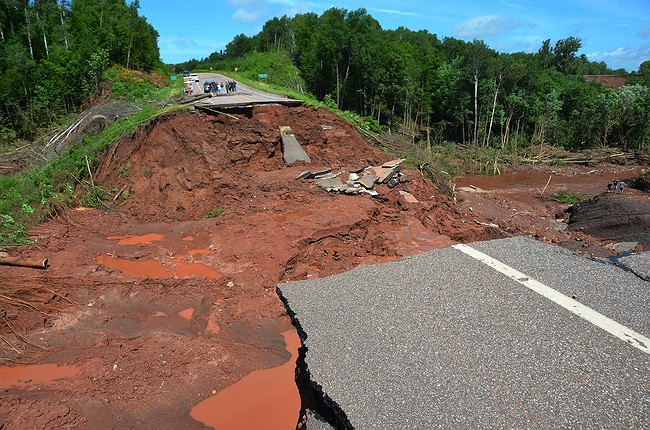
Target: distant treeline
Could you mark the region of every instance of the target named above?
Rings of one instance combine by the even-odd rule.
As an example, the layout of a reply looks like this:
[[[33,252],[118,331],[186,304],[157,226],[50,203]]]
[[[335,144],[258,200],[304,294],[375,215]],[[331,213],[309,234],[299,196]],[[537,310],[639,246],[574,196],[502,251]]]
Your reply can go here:
[[[0,143],[10,142],[17,138],[32,138],[39,128],[49,126],[68,113],[77,109],[83,100],[98,93],[103,71],[111,64],[144,71],[149,71],[160,64],[157,31],[142,17],[138,15],[139,1],[135,0],[129,4],[121,0],[0,0]]]
[[[545,40],[536,53],[501,53],[491,49],[482,41],[467,42],[448,37],[441,40],[433,33],[405,29],[383,30],[377,21],[363,9],[352,11],[332,7],[321,15],[309,13],[267,21],[260,33],[252,37],[237,35],[227,46],[225,51],[212,53],[208,58],[177,64],[176,68],[227,69],[243,64],[269,75],[269,81],[305,90],[343,110],[351,110],[422,139],[459,142],[510,149],[533,144],[548,143],[570,149],[582,149],[600,145],[619,146],[626,149],[647,151],[650,134],[650,61],[643,62],[638,71],[628,74],[627,85],[617,90],[585,81],[584,75],[621,74],[626,70],[612,70],[603,62],[592,62],[584,55],[578,55],[582,40],[571,36],[557,41]],[[273,59],[288,58],[298,72],[287,81],[285,66],[264,61],[264,53],[273,54]],[[251,66],[251,58],[260,59]]]

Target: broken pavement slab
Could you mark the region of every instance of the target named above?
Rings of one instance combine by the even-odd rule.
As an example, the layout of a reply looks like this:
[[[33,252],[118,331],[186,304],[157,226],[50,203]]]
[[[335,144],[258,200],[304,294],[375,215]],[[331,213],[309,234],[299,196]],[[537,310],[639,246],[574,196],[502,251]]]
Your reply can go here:
[[[369,173],[363,176],[359,181],[360,184],[367,189],[372,189],[377,181],[378,178],[374,175]]]
[[[325,190],[329,192],[340,191],[345,186],[339,177],[335,175],[331,176],[318,178],[314,180],[314,183]]]
[[[311,159],[298,142],[291,127],[287,126],[280,126],[279,128],[282,140],[282,146],[283,158],[286,164],[291,164],[297,161],[304,161],[311,164]]]
[[[399,159],[397,159],[385,162],[386,163],[383,163],[381,167],[388,168],[395,168],[397,167],[407,159],[401,158]]]

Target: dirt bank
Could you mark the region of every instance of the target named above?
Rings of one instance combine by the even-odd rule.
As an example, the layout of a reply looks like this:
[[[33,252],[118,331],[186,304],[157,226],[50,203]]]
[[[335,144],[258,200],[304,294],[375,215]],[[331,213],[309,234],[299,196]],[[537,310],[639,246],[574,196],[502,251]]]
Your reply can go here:
[[[461,241],[481,240],[503,235],[499,230],[481,224],[416,172],[405,170],[410,181],[393,188],[377,185],[378,197],[329,194],[309,180],[294,179],[303,169],[333,168],[335,172],[375,165],[396,157],[368,145],[348,123],[323,110],[266,106],[242,114],[212,116],[196,112],[177,112],[164,115],[109,148],[95,177],[114,201],[113,209],[73,209],[33,231],[36,246],[23,251],[22,256],[47,257],[52,265],[47,271],[0,267],[7,286],[45,284],[53,291],[65,312],[11,311],[1,327],[3,337],[12,343],[1,350],[5,361],[56,364],[72,372],[47,381],[31,376],[37,369],[24,367],[21,382],[1,387],[0,414],[3,429],[96,428],[206,428],[189,414],[193,407],[256,370],[279,368],[290,358],[282,336],[292,326],[275,292],[276,283],[342,272],[359,265],[380,262]],[[312,160],[312,165],[283,165],[278,126],[289,125]],[[8,326],[27,334],[30,345],[15,338]],[[407,190],[418,202],[406,201],[398,192]]]

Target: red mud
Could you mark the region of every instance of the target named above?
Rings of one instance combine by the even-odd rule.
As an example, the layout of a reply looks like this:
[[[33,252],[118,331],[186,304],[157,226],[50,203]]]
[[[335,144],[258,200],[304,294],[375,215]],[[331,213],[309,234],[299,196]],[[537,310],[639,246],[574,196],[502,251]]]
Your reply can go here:
[[[2,388],[0,415],[1,429],[115,428],[206,429],[190,412],[218,392],[240,386],[267,369],[279,377],[282,368],[282,392],[291,396],[282,409],[252,406],[253,397],[263,392],[252,387],[237,403],[266,427],[294,429],[297,422],[292,363],[284,346],[294,355],[295,338],[283,341],[292,324],[274,289],[278,283],[339,273],[364,264],[381,262],[460,242],[467,242],[523,233],[558,241],[571,237],[553,217],[559,205],[533,199],[531,189],[545,186],[518,179],[522,186],[515,193],[502,189],[480,194],[459,192],[460,206],[415,171],[403,170],[412,181],[392,189],[379,184],[378,197],[329,194],[309,180],[294,180],[302,170],[324,168],[351,170],[397,158],[366,143],[350,124],[324,110],[268,106],[254,108],[251,115],[212,116],[194,112],[175,112],[161,116],[109,147],[94,178],[106,190],[128,190],[128,198],[117,197],[114,208],[69,211],[31,232],[37,246],[23,250],[20,256],[49,258],[51,267],[46,271],[0,265],[0,276],[8,286],[45,285],[74,304],[61,313],[45,314],[10,310],[4,317],[41,350],[20,343],[5,326],[0,325],[0,334],[21,348],[0,348],[0,357],[9,362],[57,363],[79,369],[77,374],[47,383],[47,390],[33,391],[29,385]],[[313,164],[283,165],[278,126],[290,125]],[[418,202],[406,201],[399,191],[408,191]],[[235,428],[261,428],[238,420]],[[280,410],[287,413],[281,425],[274,414]],[[490,188],[473,177],[469,183]],[[612,176],[611,168],[601,176]]]
[[[40,365],[16,366],[14,367],[0,366],[0,388],[8,388],[12,386],[24,386],[39,385],[51,383],[58,379],[73,377],[78,374],[80,370],[78,366],[59,366],[55,364],[42,364]]]
[[[291,354],[291,358],[283,365],[275,368],[253,372],[234,384],[195,406],[190,413],[193,418],[215,429],[226,430],[253,429],[282,430],[295,428],[298,422],[300,407],[300,398],[297,387],[293,380],[300,339],[294,330],[289,330],[283,333],[287,351]]]

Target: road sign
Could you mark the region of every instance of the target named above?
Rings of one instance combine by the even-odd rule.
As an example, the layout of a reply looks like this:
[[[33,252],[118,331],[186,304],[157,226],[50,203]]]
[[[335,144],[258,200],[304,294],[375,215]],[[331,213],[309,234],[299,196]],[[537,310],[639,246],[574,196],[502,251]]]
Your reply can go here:
[[[260,79],[264,79],[268,78],[268,74],[258,74],[258,78]]]
[[[173,81],[174,81],[178,78],[174,75],[172,75],[171,77],[170,75],[170,79]]]

